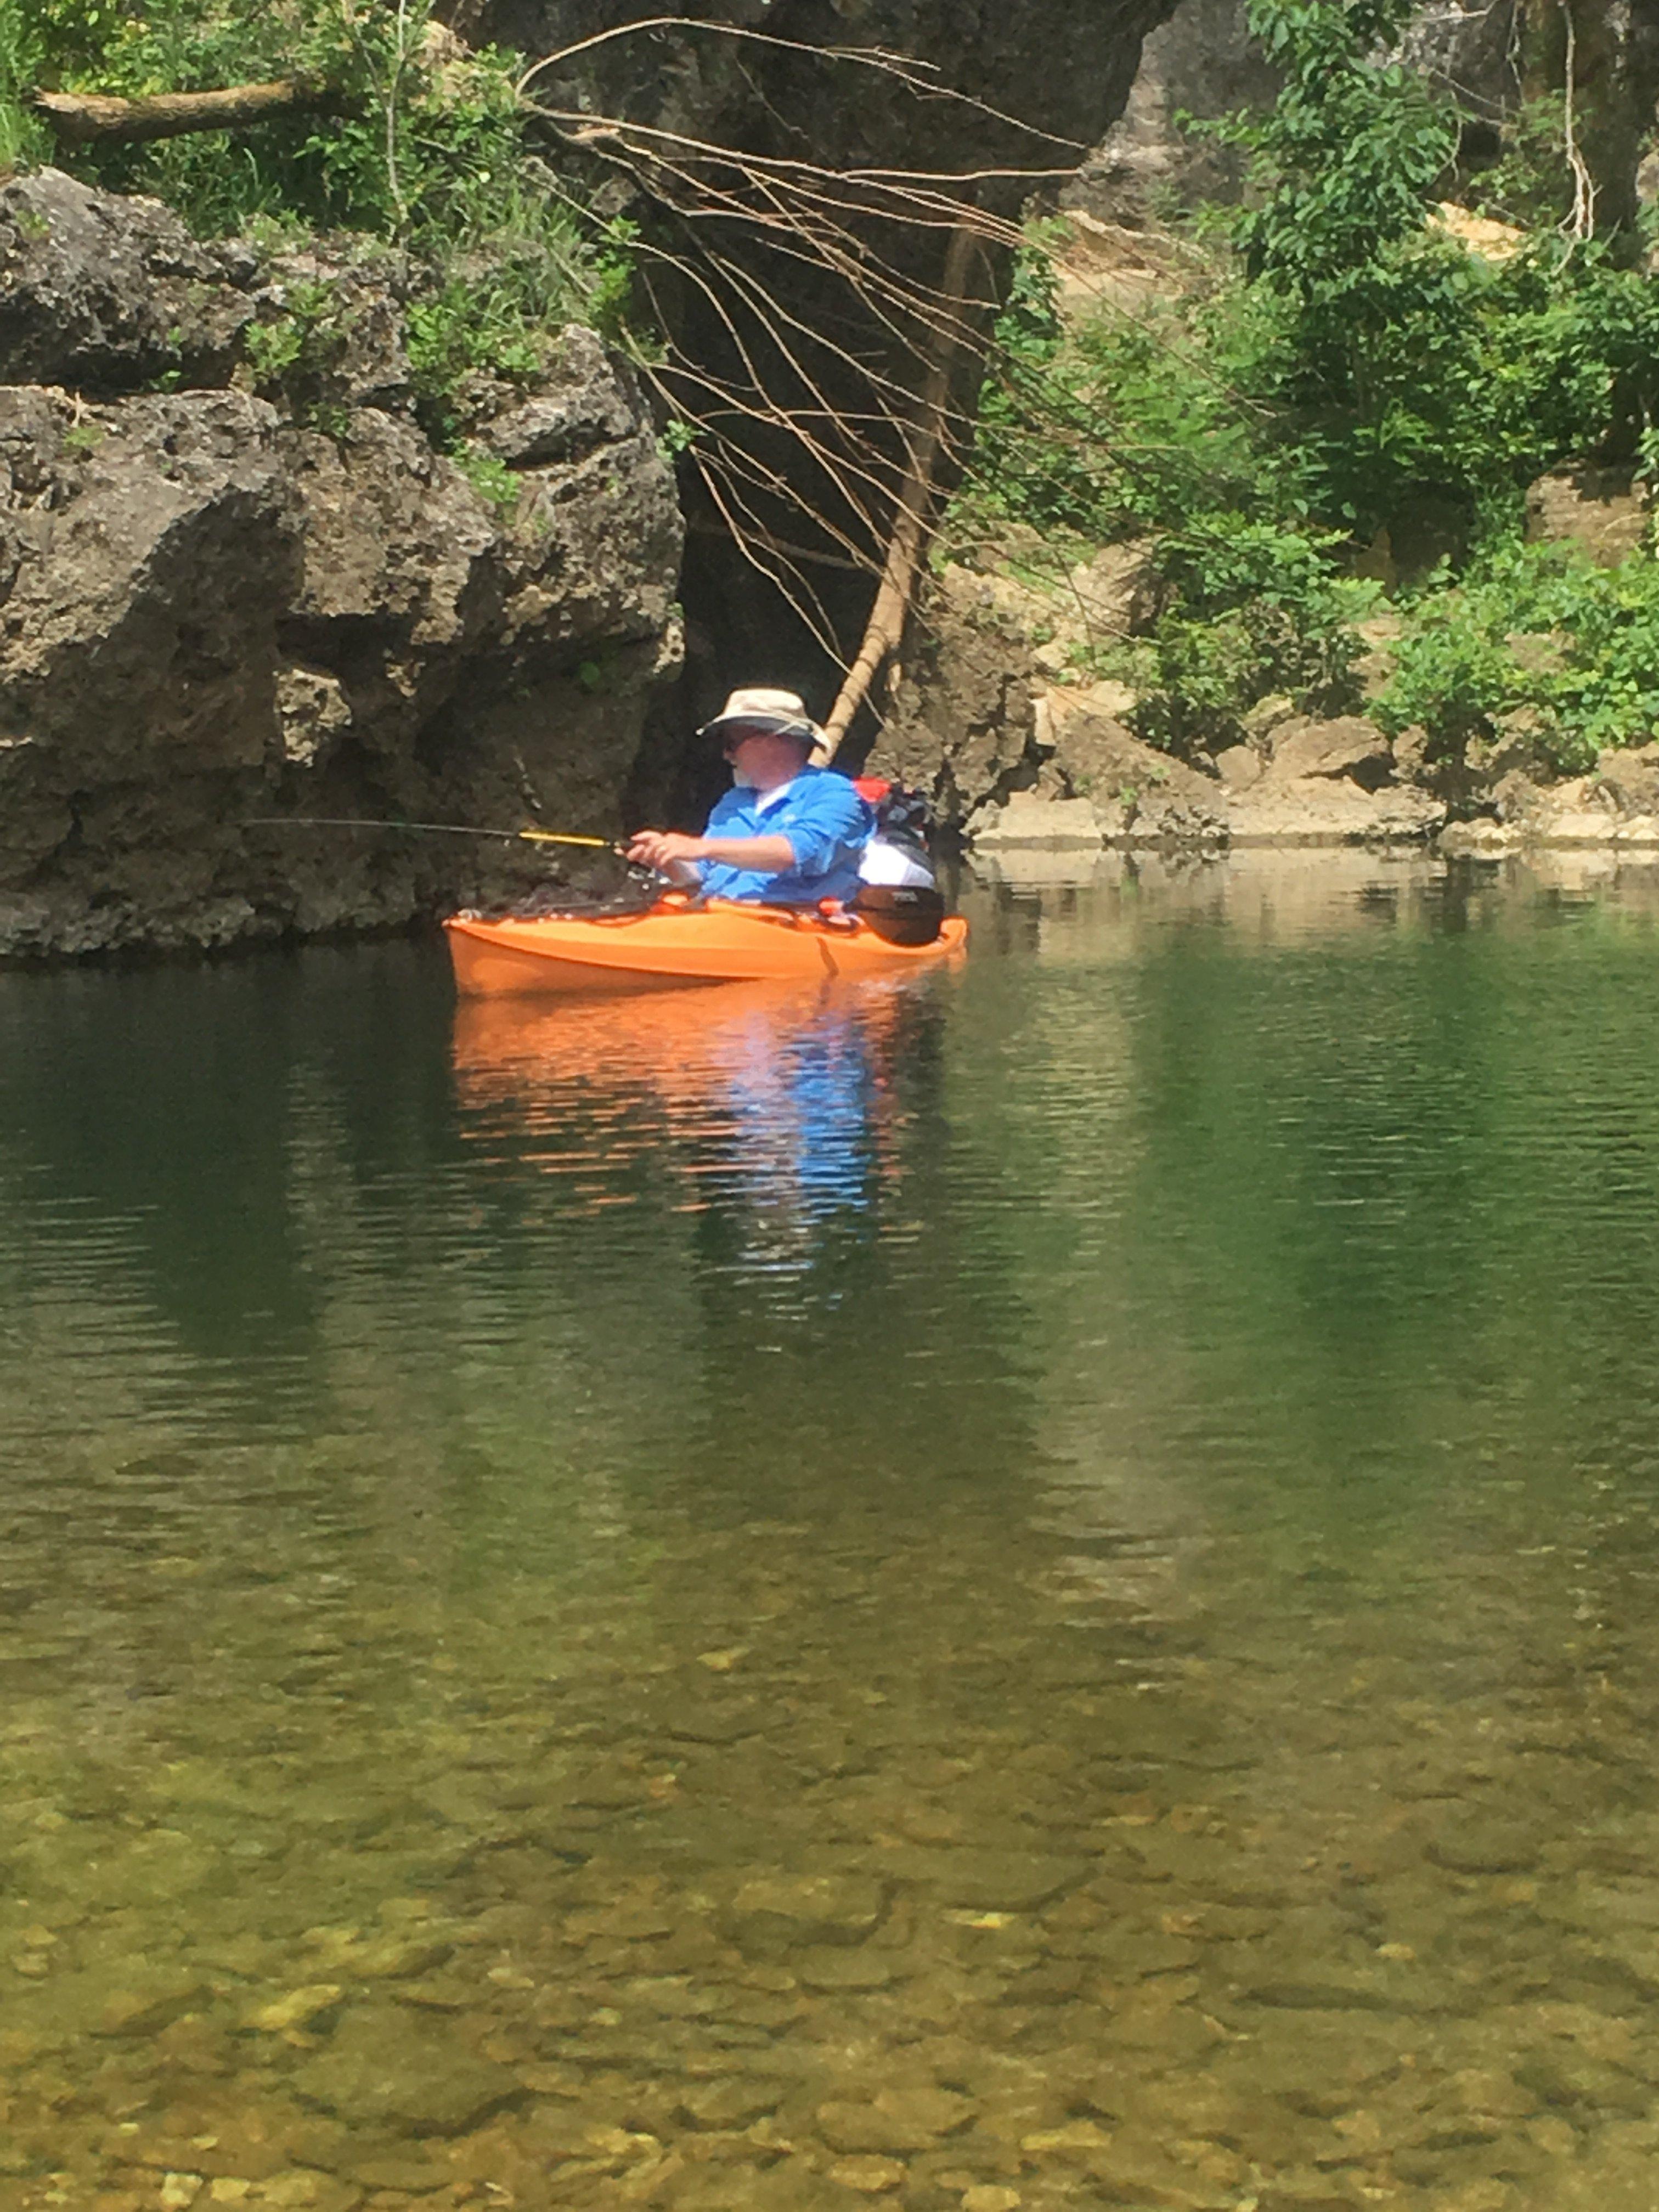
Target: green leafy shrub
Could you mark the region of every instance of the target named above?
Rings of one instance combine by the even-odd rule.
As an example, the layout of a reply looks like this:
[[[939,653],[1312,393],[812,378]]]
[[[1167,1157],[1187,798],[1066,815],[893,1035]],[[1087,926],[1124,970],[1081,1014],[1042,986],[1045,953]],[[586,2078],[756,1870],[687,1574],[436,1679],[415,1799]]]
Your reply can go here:
[[[1255,199],[1234,226],[1247,286],[1261,295],[1264,340],[1250,376],[1250,391],[1278,416],[1278,434],[1304,449],[1313,512],[1323,524],[1366,538],[1429,494],[1462,509],[1470,543],[1516,522],[1520,487],[1555,459],[1633,446],[1642,423],[1659,409],[1659,302],[1647,280],[1612,265],[1605,252],[1540,235],[1511,262],[1492,266],[1425,220],[1455,150],[1455,114],[1407,70],[1379,63],[1375,51],[1413,12],[1399,0],[1249,0],[1250,26],[1288,76],[1285,91],[1267,115],[1215,126],[1249,151]]]
[[[627,250],[633,227],[613,222],[597,247],[579,236],[567,210],[551,197],[538,197],[530,180],[523,181],[467,234],[469,243],[447,258],[445,277],[406,311],[406,342],[422,424],[441,446],[453,447],[465,424],[459,398],[468,378],[477,374],[510,382],[529,382],[546,366],[562,325],[574,319],[611,333],[632,276]]]
[[[282,311],[270,322],[251,325],[244,335],[244,352],[258,391],[289,392],[296,383],[318,381],[339,362],[348,341],[347,312],[336,284],[320,282],[289,286]]]
[[[14,1],[0,18],[0,106],[22,117],[11,128],[44,154],[52,143],[21,104],[37,85],[137,97],[295,76],[328,91],[317,110],[276,116],[232,139],[214,131],[135,146],[112,143],[63,153],[65,163],[110,189],[149,191],[170,203],[204,234],[239,231],[259,216],[412,240],[458,230],[482,189],[507,183],[522,150],[514,58],[494,50],[446,60],[427,0],[398,9],[357,0],[147,0],[145,6],[64,0]]]
[[[392,7],[361,0],[0,0],[0,156],[61,159],[95,183],[161,197],[203,235],[247,233],[273,248],[321,231],[392,245],[412,259],[417,274],[407,313],[408,346],[422,420],[442,445],[458,446],[468,424],[457,395],[472,374],[521,382],[538,374],[565,322],[616,328],[632,283],[631,228],[620,221],[597,237],[526,143],[516,57],[493,47],[466,53],[435,21],[430,0]],[[296,75],[327,89],[315,111],[277,116],[241,133],[203,132],[147,145],[108,145],[59,155],[24,101],[39,84],[135,96]],[[282,317],[248,333],[247,358],[256,380],[316,421],[328,369],[344,342],[339,307],[295,294]]]
[[[1165,539],[1158,549],[1158,566],[1169,603],[1147,636],[1118,650],[1116,668],[1137,690],[1139,702],[1133,717],[1140,736],[1166,750],[1182,751],[1236,742],[1249,708],[1267,695],[1287,694],[1301,711],[1328,714],[1350,710],[1359,702],[1352,671],[1364,647],[1354,625],[1371,611],[1379,595],[1376,586],[1343,576],[1330,566],[1328,543],[1314,534],[1220,515]]]
[[[1542,231],[1501,263],[1473,255],[1433,214],[1457,140],[1452,109],[1382,53],[1412,9],[1407,0],[1247,0],[1251,27],[1285,73],[1285,90],[1270,113],[1209,126],[1249,155],[1248,199],[1229,221],[1230,248],[1185,295],[1129,313],[1110,307],[1061,321],[1050,259],[1054,234],[1034,233],[1000,321],[971,460],[941,540],[947,555],[1022,525],[1056,568],[1115,538],[1152,536],[1163,605],[1151,634],[1114,658],[1139,689],[1142,734],[1176,749],[1222,741],[1260,696],[1284,691],[1311,708],[1350,704],[1366,592],[1343,574],[1383,528],[1401,540],[1430,515],[1472,569],[1465,593],[1440,608],[1449,575],[1415,605],[1395,702],[1416,691],[1437,746],[1449,752],[1522,703],[1538,714],[1564,763],[1619,731],[1641,736],[1644,570],[1620,587],[1581,579],[1571,586],[1572,665],[1550,679],[1513,668],[1503,638],[1530,620],[1498,603],[1520,588],[1502,562],[1520,540],[1525,485],[1562,460],[1628,458],[1659,475],[1659,284],[1603,251]],[[1560,571],[1527,557],[1528,591],[1565,590]],[[1592,637],[1612,672],[1602,683],[1590,660]]]
[[[1063,326],[1054,307],[1055,277],[1048,240],[1039,231],[1015,268],[1008,303],[995,328],[992,373],[983,391],[972,461],[945,527],[946,548],[1014,520],[1078,543],[1109,541],[1151,529],[1176,529],[1205,511],[1296,508],[1293,458],[1273,451],[1261,435],[1262,416],[1233,381],[1234,362],[1253,344],[1249,302],[1236,292],[1171,301],[1133,320],[1108,309]]]
[[[1385,727],[1396,734],[1413,724],[1424,729],[1431,758],[1458,760],[1472,738],[1491,737],[1508,718],[1522,713],[1538,750],[1557,768],[1573,774],[1589,769],[1600,750],[1648,742],[1659,736],[1659,559],[1639,551],[1612,568],[1596,566],[1575,547],[1511,545],[1486,555],[1460,582],[1422,593],[1407,609],[1405,631],[1395,648],[1395,672],[1375,708]]]

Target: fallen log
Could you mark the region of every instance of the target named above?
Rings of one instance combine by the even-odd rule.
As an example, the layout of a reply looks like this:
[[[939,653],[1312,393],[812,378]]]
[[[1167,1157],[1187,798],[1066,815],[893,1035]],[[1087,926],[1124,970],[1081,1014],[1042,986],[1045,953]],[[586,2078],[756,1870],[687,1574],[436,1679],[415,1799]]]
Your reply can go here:
[[[832,760],[884,662],[900,647],[917,575],[931,530],[934,482],[949,412],[951,374],[961,341],[946,331],[940,338],[924,388],[886,560],[862,642],[825,724],[813,758],[823,764]],[[956,317],[966,307],[968,283],[979,238],[965,225],[952,233],[940,289],[947,313]]]
[[[131,99],[91,93],[35,92],[32,103],[64,143],[76,145],[109,142],[140,143],[205,131],[239,129],[287,112],[336,111],[342,103],[339,95],[312,80],[292,78],[198,92],[172,93]]]

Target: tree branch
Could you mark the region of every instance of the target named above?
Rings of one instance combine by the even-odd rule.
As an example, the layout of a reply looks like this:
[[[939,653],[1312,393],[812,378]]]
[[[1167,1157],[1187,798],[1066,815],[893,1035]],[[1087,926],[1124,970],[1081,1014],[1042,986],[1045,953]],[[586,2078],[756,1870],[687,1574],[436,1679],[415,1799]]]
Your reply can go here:
[[[298,77],[199,92],[173,93],[132,99],[100,94],[38,91],[32,102],[63,142],[71,144],[111,142],[139,143],[206,131],[235,129],[285,113],[337,112],[344,104],[342,95],[313,81]]]

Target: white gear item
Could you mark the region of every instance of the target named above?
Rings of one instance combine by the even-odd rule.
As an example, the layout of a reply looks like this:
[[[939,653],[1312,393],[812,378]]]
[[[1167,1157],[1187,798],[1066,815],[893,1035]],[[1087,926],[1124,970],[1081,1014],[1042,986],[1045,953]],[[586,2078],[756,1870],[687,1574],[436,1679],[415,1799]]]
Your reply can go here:
[[[937,888],[933,869],[921,848],[886,837],[878,830],[867,841],[860,854],[859,873],[865,883],[896,887]]]

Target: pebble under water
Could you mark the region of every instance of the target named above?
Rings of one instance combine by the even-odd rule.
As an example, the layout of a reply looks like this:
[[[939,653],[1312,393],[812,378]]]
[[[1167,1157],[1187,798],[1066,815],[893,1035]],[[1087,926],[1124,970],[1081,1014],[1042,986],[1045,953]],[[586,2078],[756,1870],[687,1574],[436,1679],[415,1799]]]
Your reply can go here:
[[[1644,873],[1472,871],[1349,854],[1103,868],[1090,884],[973,894],[974,951],[960,972],[802,994],[740,988],[599,1004],[455,1007],[435,945],[312,950],[207,967],[0,975],[0,2208],[653,2207],[665,2212],[995,2212],[1115,2205],[1174,2212],[1649,2212],[1659,2192],[1659,880]]]

